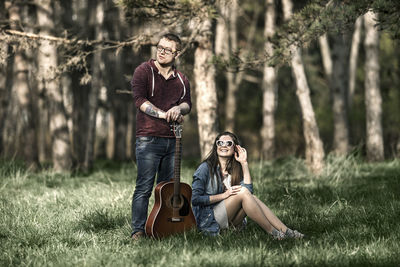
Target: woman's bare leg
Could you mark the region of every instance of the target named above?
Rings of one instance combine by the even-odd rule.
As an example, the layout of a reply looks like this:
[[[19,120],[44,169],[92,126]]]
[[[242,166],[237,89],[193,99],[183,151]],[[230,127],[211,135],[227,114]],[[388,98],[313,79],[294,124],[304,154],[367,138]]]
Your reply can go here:
[[[253,194],[254,199],[255,199],[259,206],[262,210],[264,214],[270,223],[277,229],[285,233],[287,229],[287,226],[280,221],[280,220],[264,203],[255,196]]]
[[[262,209],[258,204],[254,197],[246,188],[242,188],[240,192],[236,195],[233,195],[226,199],[225,200],[225,205],[227,212],[228,220],[231,221],[237,216],[239,212],[243,209],[245,213],[268,233],[272,233],[275,228],[271,224],[265,215]]]

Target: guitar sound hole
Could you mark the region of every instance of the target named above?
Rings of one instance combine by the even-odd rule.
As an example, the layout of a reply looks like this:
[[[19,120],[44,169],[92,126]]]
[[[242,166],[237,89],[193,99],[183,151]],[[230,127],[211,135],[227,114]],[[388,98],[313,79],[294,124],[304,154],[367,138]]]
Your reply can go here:
[[[189,215],[190,211],[190,205],[188,199],[183,195],[181,195],[181,196],[183,200],[183,204],[179,211],[179,216],[185,216]],[[173,197],[171,197],[171,207],[173,207]]]
[[[182,207],[179,212],[180,216],[187,216],[189,214],[190,210],[190,206],[189,202],[185,196],[183,196],[184,203]]]

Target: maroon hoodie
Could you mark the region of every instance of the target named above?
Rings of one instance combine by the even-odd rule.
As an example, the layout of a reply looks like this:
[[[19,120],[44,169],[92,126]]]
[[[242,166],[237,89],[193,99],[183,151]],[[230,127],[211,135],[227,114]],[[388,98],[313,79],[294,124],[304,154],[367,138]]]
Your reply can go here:
[[[188,79],[180,72],[173,68],[173,74],[166,80],[160,73],[154,63],[153,58],[147,62],[145,62],[136,68],[131,83],[133,96],[137,110],[136,117],[136,137],[145,136],[170,137],[174,137],[169,124],[166,120],[153,117],[146,114],[140,110],[140,107],[144,102],[149,101],[158,108],[166,112],[171,108],[185,102],[191,107],[190,87]]]

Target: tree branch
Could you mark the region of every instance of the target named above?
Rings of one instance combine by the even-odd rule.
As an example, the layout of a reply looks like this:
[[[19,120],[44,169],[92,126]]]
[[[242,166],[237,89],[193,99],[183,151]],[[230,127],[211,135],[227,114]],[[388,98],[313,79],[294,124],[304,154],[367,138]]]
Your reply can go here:
[[[23,32],[15,30],[10,30],[6,29],[8,30],[3,30],[3,33],[7,35],[15,36],[29,39],[38,40],[45,40],[55,42],[60,44],[77,45],[93,46],[100,45],[112,45],[111,49],[112,48],[116,48],[128,46],[147,45],[156,45],[152,40],[152,36],[148,35],[140,35],[133,38],[129,41],[119,42],[121,41],[107,40],[88,40],[70,39],[52,36]],[[111,47],[106,47],[107,49]]]

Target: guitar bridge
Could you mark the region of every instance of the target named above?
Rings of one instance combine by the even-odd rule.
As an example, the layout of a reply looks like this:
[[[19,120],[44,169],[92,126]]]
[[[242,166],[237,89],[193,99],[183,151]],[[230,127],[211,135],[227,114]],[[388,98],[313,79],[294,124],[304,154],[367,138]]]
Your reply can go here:
[[[170,217],[172,218],[168,218],[168,222],[169,221],[174,223],[175,222],[183,222],[184,220],[184,218],[174,217]]]

